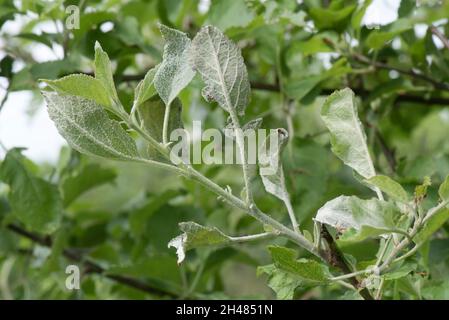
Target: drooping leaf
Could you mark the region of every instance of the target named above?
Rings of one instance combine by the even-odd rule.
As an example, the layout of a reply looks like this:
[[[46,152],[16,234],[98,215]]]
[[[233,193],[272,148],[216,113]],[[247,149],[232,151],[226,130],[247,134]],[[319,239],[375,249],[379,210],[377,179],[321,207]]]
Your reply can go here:
[[[217,246],[229,244],[231,242],[231,238],[223,233],[215,227],[206,227],[193,222],[183,222],[179,224],[179,228],[183,233],[177,237],[173,239],[168,243],[168,248],[172,247],[176,248],[178,259],[178,264],[182,263],[185,258],[185,252],[191,249],[204,246]]]
[[[154,76],[154,85],[159,95],[166,105],[169,105],[187,85],[192,79],[195,74],[188,61],[191,41],[186,34],[177,30],[161,25],[160,26],[160,30],[166,43],[164,47],[163,60],[156,72]]]
[[[356,171],[363,177],[367,179],[375,176],[375,170],[369,153],[365,134],[358,116],[354,94],[351,89],[347,88],[335,92],[326,99],[321,111],[321,116],[325,124],[330,131],[332,150],[344,163],[352,168]]]
[[[281,158],[281,153],[284,146],[288,139],[288,132],[284,129],[280,128],[275,131],[270,133],[266,138],[261,150],[259,150],[259,170],[262,181],[266,191],[274,195],[280,199],[285,200],[289,198],[289,194],[286,187],[284,173]]]
[[[108,56],[106,52],[102,48],[99,42],[95,42],[95,58],[94,62],[95,66],[95,78],[99,80],[103,85],[107,91],[112,100],[118,104],[119,100],[115,86],[113,78],[111,64]]]
[[[194,70],[199,72],[206,86],[203,89],[203,97],[208,101],[217,101],[220,106],[229,112],[233,110],[240,115],[243,115],[250,98],[250,86],[246,67],[241,54],[240,49],[219,30],[212,26],[204,26],[197,34],[193,40],[191,46],[191,63]]]
[[[134,100],[134,106],[137,107],[141,105],[144,102],[152,97],[157,93],[156,89],[154,85],[154,78],[157,71],[159,67],[159,65],[158,65],[148,71],[145,76],[144,79],[139,82],[135,89]]]
[[[382,175],[378,175],[365,180],[370,184],[378,188],[392,198],[398,201],[407,202],[409,198],[407,193],[399,183],[387,176]]]
[[[271,255],[275,266],[280,269],[286,271],[304,281],[304,284],[324,284],[328,282],[330,274],[329,273],[326,266],[314,260],[304,259],[297,259],[295,250],[284,247],[276,246],[270,246],[269,249]]]
[[[377,236],[389,232],[397,231],[395,223],[400,214],[395,206],[391,203],[376,199],[363,200],[353,196],[340,196],[328,202],[318,210],[315,220],[321,223],[329,225],[340,231],[345,231],[341,240],[352,241],[359,241],[369,237]]]
[[[57,80],[41,80],[49,85],[52,89],[61,93],[82,97],[87,99],[92,100],[101,105],[108,107],[112,107],[112,102],[110,97],[108,93],[100,80],[87,75],[81,74],[74,74],[62,78]]]
[[[10,186],[9,201],[12,213],[29,229],[45,233],[53,233],[59,226],[63,211],[62,201],[57,187],[49,182],[37,177],[25,166],[24,161],[26,160],[22,154],[20,149],[12,149],[6,155],[0,167],[0,180]]]
[[[54,92],[42,92],[47,103],[49,116],[54,121],[57,128],[60,133],[68,142],[72,147],[82,153],[113,159],[122,160],[132,160],[138,158],[139,156],[135,142],[121,127],[119,123],[110,119],[104,109],[93,101],[81,97],[69,95],[60,95]]]
[[[104,168],[97,164],[89,164],[81,168],[80,172],[76,172],[69,176],[65,177],[61,183],[61,187],[64,203],[66,207],[74,201],[78,197],[85,192],[95,187],[106,183],[111,182],[116,178],[116,174],[114,170],[109,168]]]

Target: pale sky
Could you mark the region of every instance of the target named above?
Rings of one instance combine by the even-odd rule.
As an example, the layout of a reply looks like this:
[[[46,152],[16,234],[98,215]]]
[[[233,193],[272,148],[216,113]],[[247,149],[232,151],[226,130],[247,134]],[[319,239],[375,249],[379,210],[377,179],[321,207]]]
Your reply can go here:
[[[24,147],[28,149],[24,153],[33,160],[39,162],[46,162],[55,163],[59,154],[60,147],[66,143],[57,131],[53,123],[49,118],[44,106],[37,106],[37,112],[32,116],[27,115],[27,107],[31,98],[30,92],[22,91],[11,93],[0,115],[0,140],[7,148],[18,147]],[[369,7],[363,20],[363,24],[386,24],[394,21],[397,17],[397,9],[401,0],[374,0],[370,7]],[[41,62],[52,60],[60,58],[61,52],[60,48],[55,48],[55,52],[42,45],[36,45],[33,49],[33,54],[36,59]],[[5,24],[3,31],[11,35],[18,33],[20,25],[24,22],[16,20]],[[43,30],[50,32],[54,32],[53,25],[48,24],[38,27]],[[4,93],[5,82],[0,81],[0,97],[3,97]],[[0,38],[0,59],[5,55],[1,50],[2,44]],[[0,147],[0,159],[5,154]],[[18,70],[21,66],[15,66]]]

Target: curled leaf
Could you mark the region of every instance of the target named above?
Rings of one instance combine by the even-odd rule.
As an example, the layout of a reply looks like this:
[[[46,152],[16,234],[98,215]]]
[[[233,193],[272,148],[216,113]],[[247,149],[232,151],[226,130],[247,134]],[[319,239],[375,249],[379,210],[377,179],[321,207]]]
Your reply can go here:
[[[232,239],[228,236],[223,233],[218,229],[214,227],[206,227],[198,224],[194,222],[183,222],[179,224],[180,230],[184,232],[177,237],[173,239],[168,243],[168,248],[172,247],[176,248],[176,252],[178,257],[178,265],[184,261],[186,251],[195,248],[205,246],[212,246],[225,245],[231,243]]]
[[[265,190],[282,200],[288,199],[289,195],[285,183],[285,179],[281,159],[281,153],[285,144],[288,140],[288,132],[284,129],[280,128],[271,132],[266,138],[259,153],[259,170]]]

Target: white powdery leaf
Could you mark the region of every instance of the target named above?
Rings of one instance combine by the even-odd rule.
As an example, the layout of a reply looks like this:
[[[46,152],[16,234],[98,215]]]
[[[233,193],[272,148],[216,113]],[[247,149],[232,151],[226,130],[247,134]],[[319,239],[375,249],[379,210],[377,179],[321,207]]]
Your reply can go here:
[[[331,138],[332,150],[344,163],[352,168],[363,177],[368,179],[376,175],[374,167],[369,153],[365,134],[360,121],[358,117],[354,94],[351,89],[347,88],[342,90],[334,92],[325,102],[321,111],[321,116],[324,122],[331,134]]]
[[[232,242],[232,238],[226,235],[218,229],[213,227],[206,227],[198,224],[194,222],[182,222],[178,225],[183,233],[175,238],[169,241],[168,246],[169,248],[172,247],[176,248],[176,252],[178,257],[178,265],[184,261],[186,251],[194,248],[208,246],[220,246],[228,244]]]
[[[197,34],[193,40],[191,46],[191,63],[195,71],[199,72],[206,85],[203,89],[202,94],[207,101],[217,101],[220,106],[229,112],[231,109],[236,110],[239,115],[243,115],[250,98],[250,87],[247,70],[242,57],[240,49],[231,41],[218,29],[212,26],[204,26]]]
[[[156,72],[154,79],[154,85],[159,95],[167,106],[169,105],[188,84],[192,79],[195,73],[188,62],[191,41],[186,34],[177,30],[169,28],[163,25],[160,25],[160,30],[166,43],[164,47],[163,60]]]
[[[176,263],[180,264],[184,261],[186,248],[185,247],[187,239],[187,235],[186,234],[182,234],[169,241],[168,246],[168,248],[174,247],[176,249],[176,253],[178,258]]]
[[[322,207],[318,211],[315,220],[321,223],[329,225],[338,229],[346,229],[353,228],[360,231],[364,225],[365,226],[382,230],[388,230],[394,228],[393,216],[396,211],[395,207],[390,203],[376,199],[363,200],[353,196],[341,196],[329,201]]]
[[[59,132],[68,142],[73,148],[84,154],[93,155],[111,159],[122,160],[132,160],[139,157],[136,145],[133,139],[122,128],[118,122],[110,119],[103,107],[91,100],[86,99],[79,96],[65,95],[61,95],[54,92],[44,92],[43,94],[48,106],[48,112],[50,117],[54,122]]]

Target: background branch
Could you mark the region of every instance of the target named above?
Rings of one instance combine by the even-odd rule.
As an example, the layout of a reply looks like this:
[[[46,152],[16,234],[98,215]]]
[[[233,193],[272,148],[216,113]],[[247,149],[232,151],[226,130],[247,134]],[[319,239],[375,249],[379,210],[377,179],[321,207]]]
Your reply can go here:
[[[402,93],[397,93],[397,96],[395,100],[396,103],[401,103],[403,102],[421,104],[438,105],[442,105],[446,106],[449,105],[449,98],[439,97],[428,97],[408,94]],[[255,90],[274,92],[280,92],[280,88],[279,84],[274,84],[256,81],[251,81],[251,88]],[[133,75],[123,75],[115,78],[116,82],[128,82],[139,81],[143,79],[146,73],[140,73]],[[363,97],[367,97],[370,93],[369,91],[363,88],[357,88],[352,87],[352,89],[356,95]],[[327,88],[323,88],[320,93],[321,95],[326,96],[331,94],[339,88],[331,89]],[[444,90],[449,90],[449,87],[446,83],[444,86]],[[85,74],[93,76],[93,73],[84,73]],[[77,72],[82,73],[84,72]]]
[[[383,69],[397,72],[401,74],[406,75],[413,78],[427,82],[434,86],[434,88],[446,91],[449,91],[449,84],[447,83],[441,82],[421,73],[418,73],[411,69],[410,70],[392,66],[388,64],[381,62],[377,61],[373,61],[367,57],[357,53],[353,53],[351,57],[355,60],[366,65],[371,65],[379,69]]]
[[[87,271],[102,275],[105,277],[123,285],[154,295],[166,296],[177,299],[178,295],[167,290],[155,287],[138,279],[126,276],[113,274],[108,274],[106,269],[99,265],[87,259],[75,250],[68,248],[63,250],[63,256],[72,261],[74,261],[82,264]],[[15,224],[7,224],[7,229],[36,243],[42,246],[48,247],[52,247],[52,241],[50,237],[46,236],[42,236],[36,233],[30,232]]]

